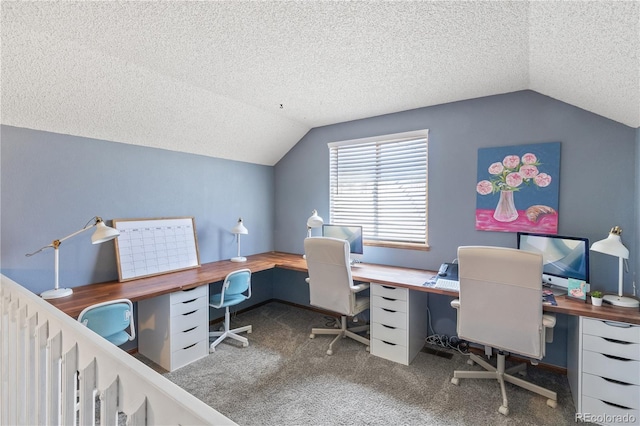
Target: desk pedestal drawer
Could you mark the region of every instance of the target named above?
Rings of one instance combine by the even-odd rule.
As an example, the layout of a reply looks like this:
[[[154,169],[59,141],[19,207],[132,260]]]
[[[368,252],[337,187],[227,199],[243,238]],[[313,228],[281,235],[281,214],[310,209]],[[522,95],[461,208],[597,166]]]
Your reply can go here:
[[[371,306],[371,321],[377,323],[387,325],[393,327],[405,329],[407,328],[407,313],[402,311],[394,311],[383,308],[376,306]]]
[[[376,356],[387,359],[391,361],[407,365],[409,364],[408,355],[406,346],[390,343],[373,337],[370,341],[371,345],[370,352]]]
[[[208,341],[201,341],[179,349],[178,349],[172,353],[171,362],[171,371],[193,362],[193,361],[204,357],[208,355]]]
[[[373,323],[371,326],[371,334],[380,340],[395,344],[401,345],[406,347],[407,343],[407,331],[404,329],[391,327],[383,324],[377,323]]]
[[[183,331],[172,333],[171,340],[172,348],[184,348],[192,345],[199,342],[208,340],[208,328],[205,323],[201,323],[201,324],[194,327],[189,328]]]
[[[634,409],[640,409],[640,386],[608,380],[602,377],[586,373],[583,373],[583,395],[606,401],[610,403]]]
[[[386,285],[376,284],[371,287],[370,294],[373,296],[379,296],[397,300],[408,300],[408,289],[399,287],[395,287]]]
[[[588,396],[582,396],[582,411],[579,413],[585,421],[606,425],[640,425],[640,410],[628,409],[622,408]]]
[[[585,350],[583,353],[583,372],[592,374],[636,385],[640,385],[640,361],[619,359],[612,358],[604,354]]]

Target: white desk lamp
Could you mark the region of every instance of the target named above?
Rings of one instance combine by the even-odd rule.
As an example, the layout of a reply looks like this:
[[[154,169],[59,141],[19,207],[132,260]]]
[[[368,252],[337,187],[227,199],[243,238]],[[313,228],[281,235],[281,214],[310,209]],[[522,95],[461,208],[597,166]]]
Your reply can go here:
[[[240,235],[242,234],[246,235],[248,232],[247,228],[243,225],[242,218],[239,218],[237,224],[232,228],[231,233],[235,234],[237,239],[237,256],[230,259],[233,262],[244,262],[248,259],[245,257],[240,256]]]
[[[321,227],[324,223],[323,219],[318,214],[316,209],[314,209],[311,216],[307,219],[307,238],[310,238],[312,233],[312,229],[315,228]],[[302,255],[304,256],[302,257],[306,259],[306,255]]]
[[[62,242],[96,226],[96,229],[91,238],[93,244],[99,244],[113,239],[119,236],[119,230],[106,226],[101,218],[96,216],[89,221],[82,229],[60,239],[54,240],[51,244],[47,245],[32,253],[26,254],[28,258],[50,247],[54,249],[54,289],[43,292],[40,296],[45,299],[51,299],[69,296],[74,292],[71,288],[59,288],[59,247]]]
[[[610,232],[607,238],[593,243],[590,250],[614,256],[619,258],[618,285],[618,295],[605,295],[603,300],[616,306],[636,308],[640,305],[639,301],[633,298],[623,296],[623,259],[629,259],[629,250],[622,244],[620,236],[622,232],[621,227],[615,226]]]
[[[317,210],[313,209],[312,214],[308,219],[307,222],[307,237],[311,237],[311,232],[312,228],[316,228],[321,227],[324,223],[322,217],[318,216]]]

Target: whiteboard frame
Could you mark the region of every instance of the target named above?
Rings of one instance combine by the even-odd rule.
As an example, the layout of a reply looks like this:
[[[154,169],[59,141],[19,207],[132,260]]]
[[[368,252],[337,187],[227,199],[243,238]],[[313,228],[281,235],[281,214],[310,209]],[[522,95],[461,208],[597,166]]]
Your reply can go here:
[[[122,232],[127,229],[136,228],[157,228],[160,222],[166,225],[183,223],[187,220],[189,221],[193,232],[188,234],[187,249],[195,250],[196,264],[194,264],[190,261],[184,262],[176,267],[158,272],[152,273],[140,274],[123,278],[121,258],[125,249],[118,242],[119,238],[115,238],[115,247],[119,281],[123,282],[151,276],[162,275],[178,271],[196,268],[201,266],[197,241],[197,235],[194,217],[162,217],[158,218],[132,219],[112,219],[112,227]]]

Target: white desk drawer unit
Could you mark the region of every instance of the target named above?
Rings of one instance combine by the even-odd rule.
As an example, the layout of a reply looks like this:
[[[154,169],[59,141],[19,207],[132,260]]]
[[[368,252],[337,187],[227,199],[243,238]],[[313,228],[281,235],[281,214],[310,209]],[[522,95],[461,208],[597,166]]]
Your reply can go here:
[[[427,329],[426,300],[427,294],[420,292],[411,292],[406,288],[371,283],[370,291],[371,295],[370,307],[371,315],[371,333],[370,337],[371,343],[370,350],[371,354],[396,362],[408,365],[422,348],[424,345]]]
[[[579,417],[585,420],[602,424],[612,424],[640,425],[640,326],[629,324],[582,317],[578,320],[578,334],[572,343],[577,343],[576,359],[568,359],[569,363],[578,361],[578,369],[568,369],[569,379]]]
[[[138,333],[139,337],[138,348],[139,352],[167,370],[172,371],[203,357],[208,354],[209,320],[208,291],[208,284],[190,290],[180,291],[138,302]]]

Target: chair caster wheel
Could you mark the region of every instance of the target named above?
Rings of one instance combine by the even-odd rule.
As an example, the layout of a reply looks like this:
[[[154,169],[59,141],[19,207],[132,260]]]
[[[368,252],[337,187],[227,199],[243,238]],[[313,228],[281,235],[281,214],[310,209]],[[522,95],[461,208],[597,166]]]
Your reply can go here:
[[[454,378],[451,379],[451,383],[457,386],[459,385],[459,378],[454,377]]]
[[[475,364],[473,360],[471,359],[469,359],[465,362],[469,365],[473,366]]]
[[[315,334],[310,334],[309,338],[312,339],[316,338],[315,337]]]
[[[498,412],[506,416],[509,414],[509,410],[508,407],[504,406],[500,406],[500,409],[499,407]]]
[[[327,355],[332,355],[333,353],[334,352],[330,349],[326,351]]]
[[[209,353],[214,353],[215,352],[215,348],[210,348],[209,351]]]
[[[252,332],[252,330],[250,329],[246,331],[248,332],[246,333],[251,334]]]
[[[370,352],[370,348],[368,345],[366,348],[367,353],[368,352]]]
[[[244,347],[248,347],[249,345],[249,343],[242,343],[243,348]]]
[[[552,408],[556,408],[557,406],[557,401],[550,399],[547,400],[547,405]]]

